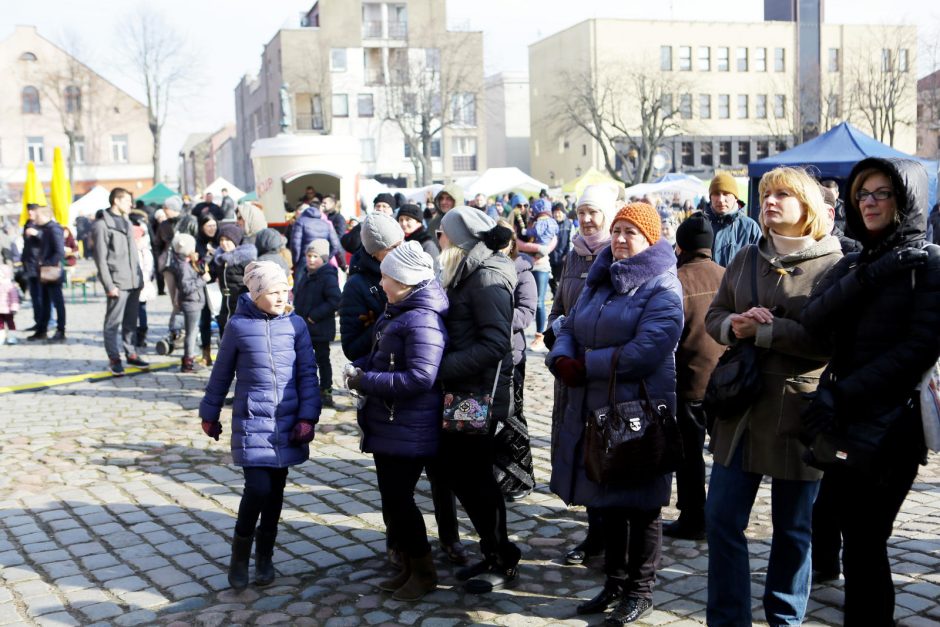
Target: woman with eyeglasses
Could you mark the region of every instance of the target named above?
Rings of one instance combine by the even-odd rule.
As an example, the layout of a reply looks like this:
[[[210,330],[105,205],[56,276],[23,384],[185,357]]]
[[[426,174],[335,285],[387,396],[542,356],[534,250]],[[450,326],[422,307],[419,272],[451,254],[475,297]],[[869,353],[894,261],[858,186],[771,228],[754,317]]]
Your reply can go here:
[[[829,338],[834,344],[833,356],[822,378],[817,395],[804,416],[805,440],[815,446],[831,438],[865,442],[873,451],[872,461],[863,467],[827,466],[824,481],[834,502],[832,509],[842,533],[842,566],[845,579],[844,624],[849,627],[861,625],[877,627],[894,624],[894,592],[887,547],[893,524],[926,455],[916,387],[927,369],[937,362],[940,351],[940,247],[925,245],[928,198],[927,173],[920,163],[903,159],[868,158],[856,164],[849,178],[850,195],[846,215],[848,227],[858,238],[863,250],[850,254],[833,267],[805,305],[804,322],[809,329]],[[838,543],[832,552],[838,569]]]

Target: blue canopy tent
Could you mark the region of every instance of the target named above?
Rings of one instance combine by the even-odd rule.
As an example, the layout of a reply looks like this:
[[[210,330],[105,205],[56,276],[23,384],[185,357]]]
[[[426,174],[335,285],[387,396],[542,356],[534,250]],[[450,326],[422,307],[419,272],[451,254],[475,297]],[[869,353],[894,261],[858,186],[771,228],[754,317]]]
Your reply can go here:
[[[820,179],[833,178],[839,182],[841,198],[846,198],[846,180],[855,164],[867,157],[904,158],[919,161],[926,167],[929,181],[930,209],[937,201],[938,162],[911,156],[874,139],[847,122],[843,122],[818,137],[778,154],[748,164],[748,174],[750,178],[748,210],[754,218],[759,210],[758,185],[760,176],[778,166],[812,166],[812,170]]]

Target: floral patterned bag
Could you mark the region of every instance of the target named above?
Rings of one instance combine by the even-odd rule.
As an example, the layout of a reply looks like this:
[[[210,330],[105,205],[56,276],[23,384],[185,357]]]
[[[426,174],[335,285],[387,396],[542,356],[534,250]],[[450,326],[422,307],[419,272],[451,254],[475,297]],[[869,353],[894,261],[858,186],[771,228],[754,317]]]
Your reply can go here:
[[[494,428],[493,404],[503,360],[497,365],[496,374],[491,391],[487,394],[468,392],[444,392],[444,403],[442,427],[442,431],[446,433],[459,433],[471,435],[487,435],[492,433]]]

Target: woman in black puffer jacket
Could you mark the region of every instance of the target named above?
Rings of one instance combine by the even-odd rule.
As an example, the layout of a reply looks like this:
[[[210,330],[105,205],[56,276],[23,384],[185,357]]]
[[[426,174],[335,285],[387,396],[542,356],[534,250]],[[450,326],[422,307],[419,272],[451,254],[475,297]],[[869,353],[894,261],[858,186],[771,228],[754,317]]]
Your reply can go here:
[[[928,188],[926,171],[920,163],[903,159],[868,158],[856,164],[850,176],[847,223],[862,245],[862,252],[849,254],[830,270],[808,301],[802,318],[809,330],[831,336],[836,349],[820,383],[818,394],[804,414],[805,440],[825,471],[834,522],[842,531],[846,627],[893,625],[894,591],[886,547],[893,523],[926,455],[916,387],[927,369],[938,360],[940,348],[940,247],[925,247]],[[874,450],[874,460],[863,468],[848,465],[859,448],[845,442],[862,442]],[[840,442],[849,459],[831,464],[820,463],[827,445]]]

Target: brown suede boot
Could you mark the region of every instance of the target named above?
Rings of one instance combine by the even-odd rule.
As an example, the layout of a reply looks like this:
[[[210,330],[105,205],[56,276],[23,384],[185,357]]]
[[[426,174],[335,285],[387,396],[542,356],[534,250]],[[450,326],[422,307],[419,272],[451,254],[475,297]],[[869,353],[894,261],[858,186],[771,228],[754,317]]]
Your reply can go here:
[[[430,550],[425,556],[418,558],[409,556],[408,561],[410,565],[411,575],[408,579],[393,595],[393,599],[401,601],[417,601],[427,594],[436,590],[438,581],[436,569]]]
[[[403,556],[403,566],[401,571],[394,577],[379,582],[378,586],[382,591],[389,592],[394,592],[407,582],[411,574],[411,566],[407,558]]]
[[[211,352],[211,347],[202,347],[202,354],[203,360],[206,366],[212,366],[213,362]]]

